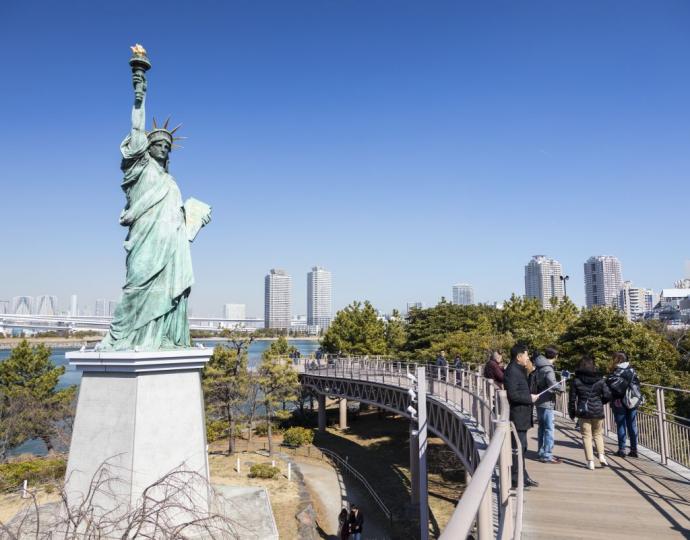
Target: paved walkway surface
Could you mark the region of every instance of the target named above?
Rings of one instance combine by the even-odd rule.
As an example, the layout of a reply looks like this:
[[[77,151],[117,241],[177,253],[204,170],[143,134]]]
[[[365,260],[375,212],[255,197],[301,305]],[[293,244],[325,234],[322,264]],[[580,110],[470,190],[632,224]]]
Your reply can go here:
[[[319,516],[318,524],[322,532],[322,537],[331,540],[340,540],[338,533],[338,515],[341,509],[349,504],[357,504],[362,510],[365,520],[363,539],[369,540],[386,540],[390,538],[387,532],[386,521],[370,497],[358,481],[348,475],[343,476],[328,463],[300,458],[296,458],[297,462],[306,484],[313,498],[318,498],[321,508],[327,516]]]
[[[536,461],[536,428],[530,431],[526,466],[530,474],[541,486],[526,491],[523,527],[523,538],[527,540],[538,539],[586,539],[590,540],[690,538],[690,482],[666,468],[644,457],[635,459],[614,457],[617,445],[605,438],[609,467],[597,468],[593,471],[587,469],[579,432],[572,423],[558,419],[556,425],[556,444],[554,455],[561,457],[565,462],[559,465],[545,464]]]

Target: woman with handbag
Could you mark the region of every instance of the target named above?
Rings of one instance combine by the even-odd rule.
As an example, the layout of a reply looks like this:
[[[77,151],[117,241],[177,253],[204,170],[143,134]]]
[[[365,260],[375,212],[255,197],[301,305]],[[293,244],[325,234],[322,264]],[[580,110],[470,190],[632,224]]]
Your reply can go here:
[[[575,376],[571,384],[568,408],[569,415],[571,419],[578,417],[580,421],[580,426],[587,464],[590,470],[594,470],[594,462],[592,440],[594,440],[600,464],[604,466],[608,465],[604,453],[603,429],[604,417],[604,404],[610,400],[611,394],[609,389],[601,374],[596,370],[593,359],[585,355],[580,362],[575,372]]]

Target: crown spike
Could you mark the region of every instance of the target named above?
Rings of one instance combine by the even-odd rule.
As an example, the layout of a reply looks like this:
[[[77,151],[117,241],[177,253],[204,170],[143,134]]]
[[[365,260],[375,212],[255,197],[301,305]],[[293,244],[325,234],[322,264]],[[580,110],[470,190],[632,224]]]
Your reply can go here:
[[[153,126],[154,130],[159,128],[158,127],[156,122],[155,115],[153,118]]]
[[[173,140],[184,140],[188,138],[189,137],[183,136],[179,136],[177,137],[173,137]]]
[[[184,124],[180,123],[174,128],[169,132],[172,134],[173,134]]]
[[[170,118],[171,120],[171,115],[169,115],[165,121],[163,128],[167,130],[169,124]]]

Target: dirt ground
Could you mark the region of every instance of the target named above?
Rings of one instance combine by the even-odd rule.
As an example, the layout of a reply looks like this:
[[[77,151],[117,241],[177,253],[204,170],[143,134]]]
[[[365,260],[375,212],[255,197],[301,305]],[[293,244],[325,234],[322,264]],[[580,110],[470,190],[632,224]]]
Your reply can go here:
[[[395,514],[405,515],[410,499],[409,440],[409,420],[393,414],[381,415],[374,409],[348,417],[349,429],[343,432],[336,428],[328,428],[325,433],[317,433],[314,444],[334,451],[345,458],[370,481]],[[464,472],[460,463],[452,452],[448,450],[441,439],[430,437],[428,441],[428,481],[430,516],[430,538],[438,537],[449,520],[464,489]]]
[[[241,453],[231,456],[213,454],[208,457],[212,483],[218,484],[265,487],[268,492],[271,506],[279,533],[281,539],[297,539],[297,523],[295,516],[298,510],[299,502],[298,486],[294,479],[290,482],[287,481],[287,463],[275,457],[276,465],[281,469],[281,474],[273,479],[248,478],[249,469],[252,464],[261,463],[271,463],[272,459],[256,453]],[[236,463],[237,455],[239,455],[241,462],[239,475],[236,470]]]
[[[0,522],[6,523],[22,509],[34,504],[33,499],[22,499],[19,493],[14,493],[10,494],[4,494],[0,495]],[[54,489],[51,493],[47,493],[44,489],[38,489],[35,495],[37,504],[40,505],[53,502],[59,501],[59,494]]]

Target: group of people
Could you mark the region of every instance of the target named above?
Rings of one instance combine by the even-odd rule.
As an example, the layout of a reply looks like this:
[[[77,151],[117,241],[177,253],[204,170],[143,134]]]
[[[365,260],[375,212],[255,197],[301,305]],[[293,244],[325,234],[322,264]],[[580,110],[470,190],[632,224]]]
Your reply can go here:
[[[363,528],[364,520],[362,512],[356,504],[352,504],[349,514],[346,508],[342,509],[338,517],[339,523],[340,540],[361,540]]]
[[[606,378],[596,368],[593,358],[586,355],[582,357],[570,382],[568,413],[571,419],[578,418],[587,465],[590,470],[594,469],[594,449],[601,467],[607,465],[603,443],[605,405],[610,403],[617,427],[619,457],[637,457],[637,409],[643,400],[638,376],[623,352],[615,352],[612,356],[609,373]],[[537,353],[531,357],[528,348],[519,343],[510,350],[510,362],[504,367],[500,352],[492,351],[484,368],[484,376],[494,380],[499,387],[505,388],[510,406],[510,418],[517,432],[517,440],[513,437],[513,448],[520,444],[522,449],[524,476],[524,486],[537,487],[539,483],[531,478],[524,467],[524,460],[527,449],[527,432],[533,425],[535,407],[538,424],[538,460],[544,463],[559,464],[563,461],[553,454],[554,442],[554,412],[557,395],[565,390],[565,382],[557,379],[554,365],[558,359],[559,352],[555,346],[547,347],[543,354]],[[513,485],[517,486],[518,468],[517,456],[514,452],[512,472]],[[626,454],[626,442],[629,437],[630,451]]]

